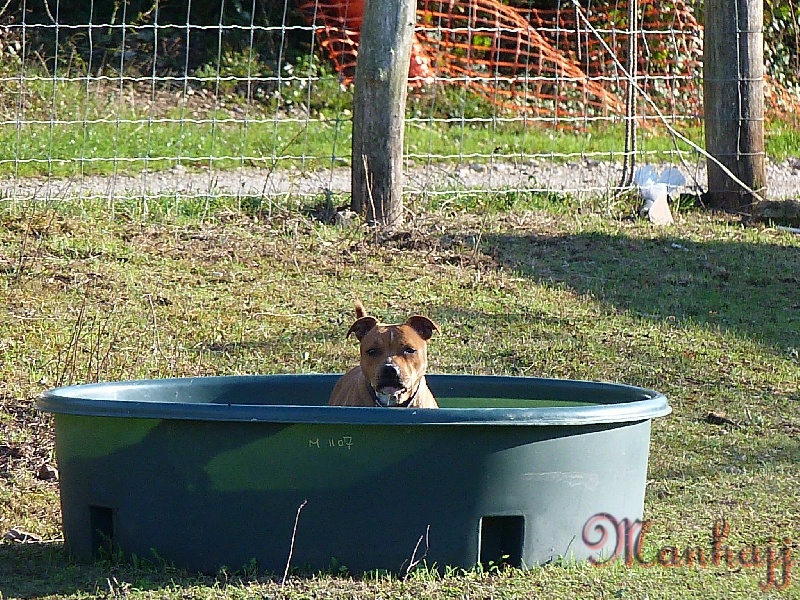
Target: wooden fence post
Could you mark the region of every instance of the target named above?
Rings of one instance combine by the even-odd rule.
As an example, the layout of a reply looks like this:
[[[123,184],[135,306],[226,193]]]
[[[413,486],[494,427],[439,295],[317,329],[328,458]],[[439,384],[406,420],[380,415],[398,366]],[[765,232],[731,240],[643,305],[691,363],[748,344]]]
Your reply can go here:
[[[765,166],[764,121],[763,0],[706,0],[705,11],[704,68],[705,149],[757,194],[751,194],[736,183],[712,160],[707,160],[709,205],[713,208],[750,213],[753,205],[766,196],[767,186]]]
[[[354,96],[351,180],[352,197],[351,206],[354,211],[365,216],[369,223],[393,226],[400,224],[403,218],[403,174],[402,170],[404,123],[408,76],[417,0],[365,0],[355,78]]]

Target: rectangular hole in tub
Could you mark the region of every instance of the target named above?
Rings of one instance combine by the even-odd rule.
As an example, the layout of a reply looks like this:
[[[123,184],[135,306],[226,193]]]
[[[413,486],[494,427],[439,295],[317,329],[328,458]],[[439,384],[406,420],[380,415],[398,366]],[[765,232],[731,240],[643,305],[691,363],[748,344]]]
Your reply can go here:
[[[101,556],[104,552],[107,557],[111,554],[113,549],[114,527],[113,509],[109,507],[97,506],[89,506],[90,518],[91,542],[92,551],[95,557]]]
[[[524,517],[519,515],[512,516],[485,516],[481,518],[479,562],[486,569],[503,565],[522,567],[522,557],[524,537]]]

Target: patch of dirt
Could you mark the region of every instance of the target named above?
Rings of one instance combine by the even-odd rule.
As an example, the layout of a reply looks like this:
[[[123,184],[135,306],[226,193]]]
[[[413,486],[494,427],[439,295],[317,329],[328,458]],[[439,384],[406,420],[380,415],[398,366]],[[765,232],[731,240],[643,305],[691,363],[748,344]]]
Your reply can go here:
[[[33,400],[23,401],[8,395],[1,395],[0,400],[0,414],[3,418],[0,422],[0,427],[3,431],[3,437],[6,441],[0,445],[0,477],[9,478],[16,471],[25,471],[36,477],[42,466],[51,460],[54,440],[50,417],[35,409]]]

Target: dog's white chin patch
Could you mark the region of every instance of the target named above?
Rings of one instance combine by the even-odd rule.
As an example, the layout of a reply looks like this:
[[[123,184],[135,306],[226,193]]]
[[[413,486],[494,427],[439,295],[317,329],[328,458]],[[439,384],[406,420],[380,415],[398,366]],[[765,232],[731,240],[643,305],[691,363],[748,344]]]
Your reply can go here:
[[[380,391],[376,390],[376,397],[379,405],[385,407],[394,407],[401,404],[401,397],[405,390],[405,388],[382,388]]]

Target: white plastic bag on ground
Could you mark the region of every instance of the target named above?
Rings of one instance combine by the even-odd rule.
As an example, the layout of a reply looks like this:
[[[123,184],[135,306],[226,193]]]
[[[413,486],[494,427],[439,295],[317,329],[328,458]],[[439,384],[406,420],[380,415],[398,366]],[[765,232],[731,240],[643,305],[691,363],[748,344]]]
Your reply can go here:
[[[651,222],[660,225],[668,225],[674,222],[668,203],[669,195],[678,187],[685,184],[685,179],[681,172],[675,167],[668,167],[660,175],[653,166],[648,164],[638,169],[634,175],[634,181],[645,203],[640,210],[640,216],[648,216]]]

